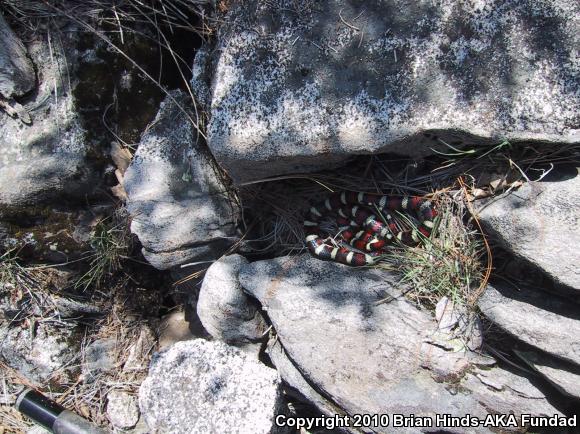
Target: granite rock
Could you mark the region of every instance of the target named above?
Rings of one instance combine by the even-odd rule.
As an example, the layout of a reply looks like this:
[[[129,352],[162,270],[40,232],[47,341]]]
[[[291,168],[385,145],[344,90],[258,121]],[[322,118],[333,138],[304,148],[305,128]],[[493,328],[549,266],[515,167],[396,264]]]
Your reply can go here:
[[[162,103],[156,118],[143,135],[136,153],[124,176],[124,187],[128,196],[127,208],[132,216],[131,230],[136,234],[143,245],[143,255],[157,269],[168,269],[187,262],[210,261],[219,257],[235,240],[236,209],[229,200],[227,191],[219,171],[212,158],[196,136],[189,117],[194,115],[182,111],[188,109],[190,102],[184,92],[176,91]]]
[[[197,303],[197,313],[204,327],[215,339],[219,339],[229,343],[238,343],[255,341],[260,339],[268,327],[261,314],[257,305],[251,301],[249,296],[245,294],[239,282],[238,277],[239,270],[249,262],[241,255],[231,255],[222,258],[211,265],[207,271],[204,278]]]
[[[19,209],[25,206],[44,204],[63,199],[76,200],[90,194],[98,185],[96,169],[87,161],[86,155],[90,148],[74,94],[78,81],[75,75],[81,54],[76,48],[78,32],[64,32],[62,38],[53,39],[49,42],[44,35],[36,35],[27,45],[28,52],[38,72],[38,89],[24,100],[20,115],[15,118],[0,110],[0,134],[2,145],[0,149],[0,205],[5,209]],[[22,122],[28,118],[29,122]]]
[[[563,298],[532,288],[524,288],[518,291],[506,285],[495,284],[488,287],[479,299],[478,304],[482,314],[495,324],[517,339],[541,350],[553,356],[580,366],[580,342],[578,338],[580,334],[580,311],[576,305]]]
[[[35,86],[36,78],[34,68],[27,54],[26,48],[22,42],[14,33],[5,20],[1,13],[0,16],[0,97],[9,98],[16,96],[21,96],[32,90]]]
[[[269,368],[246,355],[238,349],[217,341],[211,342],[200,339],[196,339],[183,342],[178,342],[165,351],[156,355],[153,359],[148,376],[142,384],[139,393],[140,410],[152,432],[193,433],[191,432],[266,433],[277,432],[274,425],[274,417],[281,412],[282,403],[276,371]]]
[[[575,53],[580,33],[578,2],[571,0],[508,0],[413,2],[405,0],[344,1],[279,0],[268,2],[256,0],[232,2],[217,35],[216,44],[203,53],[212,52],[212,60],[200,59],[194,80],[200,100],[210,92],[208,144],[213,154],[237,184],[276,175],[309,171],[341,165],[352,155],[389,152],[417,156],[430,154],[435,146],[449,151],[439,139],[454,146],[496,143],[501,140],[576,143],[580,141],[578,125],[580,61]],[[199,90],[205,68],[208,91]]]
[[[489,361],[445,345],[436,338],[437,323],[428,312],[416,308],[401,295],[402,288],[396,276],[373,269],[360,269],[314,259],[307,255],[255,262],[243,267],[240,273],[240,281],[245,290],[258,299],[267,313],[286,356],[300,373],[311,389],[347,414],[369,413],[374,414],[396,413],[432,416],[436,413],[463,416],[467,414],[484,417],[490,412],[502,412],[517,409],[517,414],[559,414],[542,393],[527,379],[490,365]],[[497,379],[498,383],[493,387],[486,383],[486,378]],[[300,388],[300,382],[290,377],[288,382]],[[489,432],[481,426],[476,432]],[[385,303],[377,303],[386,298],[392,301]],[[304,389],[305,397],[313,391]]]
[[[487,232],[507,249],[539,269],[557,284],[566,286],[580,294],[580,254],[577,247],[580,243],[580,225],[578,209],[574,204],[580,203],[580,176],[576,175],[569,179],[550,182],[531,182],[489,204],[482,206],[479,216]]]
[[[139,420],[139,411],[137,399],[136,397],[126,392],[117,390],[112,390],[107,395],[107,406],[106,408],[107,416],[109,420],[115,428],[124,429],[129,429],[135,426]]]

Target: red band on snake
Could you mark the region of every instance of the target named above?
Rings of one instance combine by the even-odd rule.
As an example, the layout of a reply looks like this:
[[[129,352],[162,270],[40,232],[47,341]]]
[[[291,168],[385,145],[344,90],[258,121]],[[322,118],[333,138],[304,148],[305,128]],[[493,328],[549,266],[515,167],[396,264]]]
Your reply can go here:
[[[359,192],[342,192],[333,194],[322,203],[309,209],[309,217],[304,223],[307,247],[314,256],[322,260],[333,261],[352,266],[362,266],[375,264],[385,252],[385,248],[390,243],[397,241],[406,245],[417,245],[420,241],[418,231],[425,237],[429,237],[434,226],[434,219],[438,215],[431,202],[421,197],[413,196],[396,197],[371,194]],[[320,224],[323,217],[330,214],[335,214],[342,239],[342,245],[337,247],[326,242]],[[419,222],[417,230],[408,230],[402,231],[393,220],[390,213],[395,211],[406,213],[412,212]],[[344,247],[347,242],[349,247]]]

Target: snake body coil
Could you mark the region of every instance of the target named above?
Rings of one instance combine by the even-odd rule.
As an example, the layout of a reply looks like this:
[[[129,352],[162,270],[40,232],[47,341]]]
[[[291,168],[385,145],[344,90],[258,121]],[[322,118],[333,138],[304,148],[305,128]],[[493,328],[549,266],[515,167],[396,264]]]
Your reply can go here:
[[[398,225],[394,222],[391,213],[397,211],[403,213],[414,212],[419,222],[417,229],[423,236],[429,237],[434,226],[434,220],[437,214],[430,201],[416,196],[407,196],[401,197],[377,195],[358,192],[342,192],[333,194],[320,205],[311,207],[309,211],[309,217],[304,223],[307,247],[312,254],[319,259],[333,261],[352,266],[373,265],[385,252],[385,247],[396,240],[407,245],[414,245],[420,243],[420,238],[415,230],[400,230]],[[326,242],[320,224],[324,216],[329,214],[335,214],[342,239],[342,246],[337,247]],[[387,222],[382,222],[381,217]],[[348,247],[343,246],[348,242]]]

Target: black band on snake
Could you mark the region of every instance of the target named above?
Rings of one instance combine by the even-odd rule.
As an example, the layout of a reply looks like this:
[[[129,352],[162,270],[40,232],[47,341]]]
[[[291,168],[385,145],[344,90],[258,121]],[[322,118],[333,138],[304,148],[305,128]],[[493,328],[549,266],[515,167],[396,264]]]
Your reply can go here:
[[[413,212],[417,218],[419,223],[417,229],[424,237],[429,237],[434,226],[434,219],[438,214],[429,200],[415,196],[407,196],[401,197],[377,195],[359,192],[342,192],[333,194],[318,206],[313,206],[309,211],[309,217],[304,223],[307,247],[314,256],[322,260],[333,261],[352,266],[362,266],[375,264],[385,252],[385,247],[390,243],[396,240],[406,245],[417,245],[421,240],[416,230],[400,230],[398,225],[394,222],[391,213],[397,211],[403,213]],[[340,247],[326,242],[320,224],[324,216],[330,214],[336,215],[342,241]]]

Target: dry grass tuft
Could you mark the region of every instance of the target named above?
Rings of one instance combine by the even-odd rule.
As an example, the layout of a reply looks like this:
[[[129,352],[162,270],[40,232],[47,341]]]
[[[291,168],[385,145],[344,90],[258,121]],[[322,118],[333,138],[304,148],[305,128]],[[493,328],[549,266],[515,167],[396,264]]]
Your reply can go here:
[[[73,15],[82,20],[89,21],[102,25],[108,25],[110,32],[117,32],[122,39],[123,33],[133,32],[135,28],[134,24],[143,24],[148,25],[152,20],[160,28],[165,25],[172,31],[181,29],[197,33],[206,36],[212,31],[205,20],[201,20],[201,27],[195,27],[190,20],[192,16],[206,17],[204,7],[208,4],[208,0],[164,0],[160,1],[152,0],[127,0],[122,2],[102,0],[4,0],[0,8],[10,17],[23,25],[31,31],[37,31],[40,23],[49,19],[58,19],[64,16]]]
[[[13,408],[14,397],[19,390],[19,385],[38,388],[52,399],[100,426],[111,427],[106,417],[106,397],[111,390],[121,390],[134,395],[146,374],[149,361],[156,339],[148,324],[147,318],[156,312],[154,306],[158,308],[161,297],[159,290],[147,291],[138,286],[141,279],[127,274],[135,269],[135,264],[126,262],[131,249],[131,242],[126,213],[122,209],[96,223],[90,239],[92,250],[82,261],[88,262],[88,270],[75,284],[73,268],[80,262],[52,265],[22,265],[16,248],[8,251],[0,257],[0,302],[10,305],[10,316],[4,317],[0,314],[0,327],[20,327],[26,330],[42,322],[73,329],[82,342],[80,352],[56,371],[42,384],[33,384],[0,361],[0,383],[3,387],[3,399],[0,403],[1,426],[12,432],[25,432],[32,425]],[[81,367],[87,358],[87,348],[97,340],[110,340],[115,346],[110,352],[113,363],[113,369],[88,377]],[[61,314],[55,298],[62,297],[81,302],[91,300],[88,313],[65,318]],[[125,273],[118,272],[123,266]],[[106,286],[107,291],[98,290]]]
[[[0,312],[0,321],[5,320],[12,324],[21,323],[32,316],[39,316],[43,318],[50,317],[55,309],[51,301],[50,289],[60,277],[54,270],[47,268],[23,265],[19,253],[23,246],[6,250],[0,258],[0,300],[5,300],[4,308],[12,310],[8,316],[5,312]]]
[[[0,362],[0,432],[19,434],[23,434],[33,427],[33,423],[23,416],[14,406],[14,392],[18,391],[22,388],[27,387],[34,387],[24,377],[1,361]]]
[[[14,434],[24,434],[35,425],[26,419],[13,405],[0,404],[0,432]]]
[[[423,238],[423,244],[417,247],[396,247],[389,256],[387,261],[378,265],[379,268],[397,272],[402,276],[402,281],[410,284],[411,289],[407,292],[407,296],[418,304],[433,308],[442,296],[447,296],[456,304],[463,304],[472,307],[476,299],[474,295],[480,286],[483,276],[484,267],[482,263],[482,258],[485,252],[479,232],[466,222],[469,216],[465,199],[461,190],[453,193],[444,193],[437,196],[437,209],[439,214],[436,220],[436,227],[429,239]]]
[[[120,208],[111,216],[104,218],[97,223],[91,233],[89,244],[93,251],[84,258],[90,261],[88,270],[79,278],[75,284],[75,288],[81,288],[85,290],[91,287],[98,289],[113,273],[121,268],[122,260],[126,258],[131,248],[132,240],[125,208]]]
[[[428,194],[424,185],[417,183],[410,187],[394,178],[380,180],[376,176],[373,181],[352,175],[337,176],[329,173],[299,177],[291,177],[266,184],[259,184],[243,191],[242,195],[249,203],[260,203],[260,213],[255,217],[259,224],[261,237],[256,237],[251,241],[257,245],[256,250],[262,253],[287,254],[304,250],[303,243],[304,234],[302,224],[305,212],[311,204],[319,201],[333,191],[348,190],[400,195],[411,194],[428,196],[435,202],[439,214],[434,231],[429,239],[423,238],[422,246],[410,247],[396,244],[390,247],[389,253],[377,267],[400,274],[412,289],[408,292],[408,296],[419,304],[433,307],[444,294],[457,303],[474,306],[476,293],[484,277],[485,267],[481,264],[485,251],[479,228],[468,222],[470,216],[467,190],[455,187],[440,191],[434,194]],[[399,215],[394,217],[402,227],[411,228],[417,223],[411,216]],[[379,173],[384,169],[380,160],[378,164]]]

